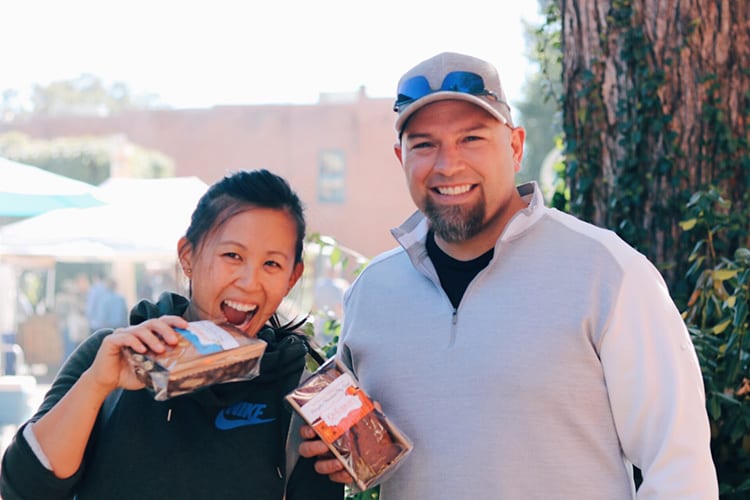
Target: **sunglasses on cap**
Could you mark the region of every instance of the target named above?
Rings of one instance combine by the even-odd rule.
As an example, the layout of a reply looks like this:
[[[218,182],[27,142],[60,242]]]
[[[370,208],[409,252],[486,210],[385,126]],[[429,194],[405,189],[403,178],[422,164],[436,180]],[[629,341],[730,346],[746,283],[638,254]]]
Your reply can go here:
[[[484,82],[481,76],[471,72],[461,71],[453,71],[446,75],[441,85],[438,89],[432,89],[427,79],[423,76],[417,76],[407,79],[399,85],[397,98],[392,109],[396,112],[400,112],[403,107],[417,100],[435,92],[448,91],[463,93],[478,96],[484,96],[492,99],[498,102],[503,102],[495,93],[485,88]]]

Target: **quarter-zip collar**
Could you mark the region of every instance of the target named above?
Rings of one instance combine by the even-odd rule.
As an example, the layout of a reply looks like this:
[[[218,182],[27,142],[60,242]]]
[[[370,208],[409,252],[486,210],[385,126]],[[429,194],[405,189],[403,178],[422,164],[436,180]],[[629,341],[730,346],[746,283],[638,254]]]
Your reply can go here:
[[[426,244],[426,239],[429,229],[429,221],[420,211],[416,211],[401,225],[391,230],[391,234],[406,252],[415,267],[436,282],[437,274],[427,255]],[[544,206],[544,200],[540,189],[535,180],[518,186],[517,190],[523,199],[528,203],[527,207],[516,213],[507,224],[495,245],[496,255],[498,247],[501,242],[510,241],[518,237],[530,227],[544,215],[544,210],[538,209]]]

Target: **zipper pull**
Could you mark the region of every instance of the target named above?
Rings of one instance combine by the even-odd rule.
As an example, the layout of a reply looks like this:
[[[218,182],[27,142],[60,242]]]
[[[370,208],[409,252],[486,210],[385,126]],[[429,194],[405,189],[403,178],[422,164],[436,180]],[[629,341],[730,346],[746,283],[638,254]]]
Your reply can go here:
[[[454,309],[452,315],[452,324],[455,325],[456,325],[457,321],[457,309]]]

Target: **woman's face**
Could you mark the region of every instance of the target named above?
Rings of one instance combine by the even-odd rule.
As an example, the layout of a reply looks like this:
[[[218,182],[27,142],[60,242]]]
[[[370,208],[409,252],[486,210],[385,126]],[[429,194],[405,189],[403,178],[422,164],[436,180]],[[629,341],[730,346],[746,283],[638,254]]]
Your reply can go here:
[[[302,274],[304,264],[295,262],[295,253],[297,230],[294,220],[286,211],[275,209],[251,207],[234,215],[216,230],[208,233],[200,248],[193,248],[185,238],[181,239],[179,256],[183,269],[189,269],[192,290],[191,309],[199,319],[208,320],[228,321],[251,336],[255,335],[276,310],[284,297]]]

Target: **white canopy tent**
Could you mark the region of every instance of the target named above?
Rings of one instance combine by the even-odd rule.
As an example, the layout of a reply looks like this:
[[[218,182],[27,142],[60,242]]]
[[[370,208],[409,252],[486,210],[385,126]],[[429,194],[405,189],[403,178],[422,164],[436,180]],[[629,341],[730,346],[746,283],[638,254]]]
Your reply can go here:
[[[106,262],[112,264],[113,275],[129,301],[135,300],[135,262],[141,262],[167,269],[175,266],[178,241],[188,227],[191,215],[199,199],[209,187],[197,177],[151,179],[111,179],[100,186],[97,196],[105,205],[87,208],[62,208],[0,227],[0,267],[47,269],[46,276],[47,304],[54,303],[55,277],[54,271],[56,262]],[[4,297],[0,294],[6,304],[6,310],[0,310],[0,325],[7,329],[14,320],[8,319],[14,315],[7,309],[15,302],[11,296]],[[9,293],[13,292],[13,284],[9,283],[2,287]],[[0,275],[12,280],[7,270]]]
[[[97,187],[90,184],[50,172],[40,168],[13,161],[0,157],[0,216],[15,217],[28,217],[38,215],[51,210],[69,207],[90,207],[104,204],[96,197]]]
[[[0,227],[0,257],[9,258],[47,257],[60,261],[174,259],[177,242],[188,226],[193,209],[208,186],[196,177],[179,178],[139,179],[111,179],[100,186],[97,196],[105,205],[87,208],[64,208],[55,210],[15,223]]]

